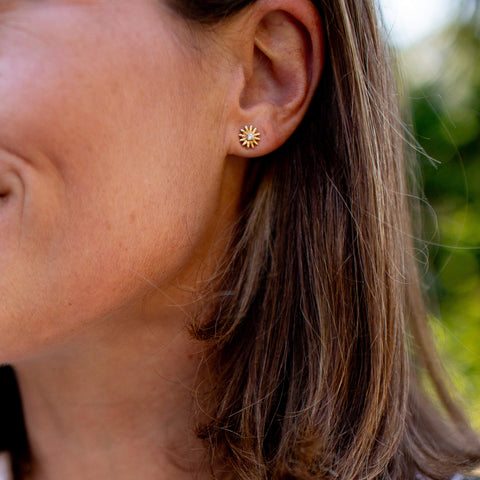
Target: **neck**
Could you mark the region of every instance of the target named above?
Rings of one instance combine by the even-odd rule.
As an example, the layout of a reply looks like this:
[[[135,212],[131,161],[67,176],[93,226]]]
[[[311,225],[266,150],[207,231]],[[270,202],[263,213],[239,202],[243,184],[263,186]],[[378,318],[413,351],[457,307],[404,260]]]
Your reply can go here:
[[[199,344],[191,339],[187,331],[184,310],[171,311],[163,317],[149,318],[142,302],[142,314],[130,312],[106,320],[55,349],[16,364],[32,458],[32,479],[45,480],[62,478],[87,480],[91,479],[116,480],[139,478],[146,480],[197,478],[206,477],[202,444],[193,434],[195,405],[193,391],[201,355]]]

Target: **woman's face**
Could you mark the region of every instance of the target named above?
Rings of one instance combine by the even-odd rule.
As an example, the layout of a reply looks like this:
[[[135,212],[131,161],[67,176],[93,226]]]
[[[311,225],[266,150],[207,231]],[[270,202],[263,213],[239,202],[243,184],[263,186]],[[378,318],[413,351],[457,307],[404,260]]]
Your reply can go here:
[[[154,0],[0,0],[0,268],[0,361],[9,361],[75,331],[80,326],[135,302],[152,289],[152,284],[165,291],[198,262],[209,243],[224,193],[225,141],[218,127],[222,122],[225,87],[218,62],[201,62],[206,55],[192,40],[185,25]]]

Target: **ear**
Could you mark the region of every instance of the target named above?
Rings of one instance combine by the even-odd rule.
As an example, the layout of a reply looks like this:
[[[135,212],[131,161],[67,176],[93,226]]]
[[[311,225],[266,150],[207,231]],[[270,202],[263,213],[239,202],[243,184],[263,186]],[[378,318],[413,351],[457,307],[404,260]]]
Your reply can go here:
[[[318,84],[324,60],[323,35],[319,15],[311,0],[258,0],[229,23],[229,44],[235,51],[233,52],[235,81],[231,85],[228,95],[227,142],[228,153],[236,156],[253,157],[265,155],[273,151],[282,145],[299,125],[306,112]],[[260,136],[258,145],[242,141],[241,130],[246,126],[256,128]]]

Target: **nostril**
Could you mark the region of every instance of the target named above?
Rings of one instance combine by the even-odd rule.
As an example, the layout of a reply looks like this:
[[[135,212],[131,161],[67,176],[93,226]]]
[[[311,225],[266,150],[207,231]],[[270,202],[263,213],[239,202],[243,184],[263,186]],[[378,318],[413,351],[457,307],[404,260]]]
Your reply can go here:
[[[12,177],[10,172],[1,172],[0,179],[0,200],[4,201],[5,200],[11,195],[12,191]]]
[[[0,201],[6,201],[10,195],[11,194],[11,190],[9,189],[4,189],[0,188]]]
[[[21,185],[21,180],[17,173],[8,167],[4,169],[0,168],[0,202],[3,204],[11,199],[15,196],[15,193]],[[4,167],[1,164],[0,167]]]

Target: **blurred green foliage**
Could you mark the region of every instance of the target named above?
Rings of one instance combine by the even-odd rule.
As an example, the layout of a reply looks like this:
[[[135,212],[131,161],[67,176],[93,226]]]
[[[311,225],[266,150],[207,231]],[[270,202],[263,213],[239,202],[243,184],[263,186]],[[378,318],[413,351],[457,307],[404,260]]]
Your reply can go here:
[[[422,49],[424,57],[430,59],[433,54],[436,60],[432,63],[420,61],[407,75],[408,91],[411,103],[413,126],[419,146],[425,153],[418,153],[425,196],[432,209],[425,208],[424,230],[423,235],[429,250],[429,264],[424,277],[433,306],[432,322],[440,350],[455,384],[467,402],[467,406],[476,427],[480,429],[480,33],[474,12],[468,19],[459,17],[449,28],[406,55],[407,62]]]

